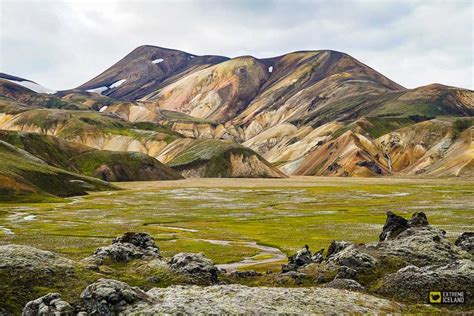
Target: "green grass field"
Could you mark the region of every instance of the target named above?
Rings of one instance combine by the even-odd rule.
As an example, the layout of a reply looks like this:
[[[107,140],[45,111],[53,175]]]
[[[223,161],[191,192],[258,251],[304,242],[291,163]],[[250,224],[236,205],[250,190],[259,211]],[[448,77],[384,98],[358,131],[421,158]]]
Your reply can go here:
[[[474,230],[474,183],[468,180],[450,179],[412,179],[382,178],[362,179],[297,177],[288,179],[191,179],[175,181],[120,183],[121,191],[95,193],[84,197],[70,198],[58,203],[9,203],[0,205],[0,243],[25,244],[57,252],[76,259],[90,255],[97,247],[110,244],[113,238],[127,231],[147,232],[154,236],[165,257],[182,251],[202,252],[219,264],[239,261],[246,257],[253,257],[256,261],[269,259],[269,255],[251,246],[247,242],[256,242],[260,245],[278,248],[285,254],[291,254],[305,244],[316,250],[327,247],[333,239],[360,242],[376,241],[385,220],[385,212],[390,210],[407,217],[417,211],[424,211],[431,223],[446,230],[449,237],[454,239],[461,232]],[[262,263],[258,269],[278,269],[281,262]]]

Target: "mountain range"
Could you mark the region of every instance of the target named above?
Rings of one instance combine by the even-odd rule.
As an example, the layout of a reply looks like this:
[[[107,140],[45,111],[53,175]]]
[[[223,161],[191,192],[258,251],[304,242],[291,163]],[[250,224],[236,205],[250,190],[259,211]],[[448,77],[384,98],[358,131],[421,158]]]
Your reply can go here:
[[[455,176],[472,177],[474,172],[472,133],[474,120],[474,94],[471,90],[437,84],[407,89],[345,53],[327,50],[295,52],[276,57],[261,59],[250,56],[231,58],[220,56],[199,56],[177,50],[146,45],[137,48],[98,76],[75,88],[62,91],[52,91],[30,80],[0,73],[0,154],[0,159],[8,159],[13,151],[23,159],[78,176],[89,185],[108,186],[107,181],[160,180],[188,177],[286,177],[292,175],[321,176],[422,176],[437,177]],[[10,180],[0,183],[0,191],[49,193],[42,184],[34,181],[25,168],[14,171],[0,167],[0,176]]]

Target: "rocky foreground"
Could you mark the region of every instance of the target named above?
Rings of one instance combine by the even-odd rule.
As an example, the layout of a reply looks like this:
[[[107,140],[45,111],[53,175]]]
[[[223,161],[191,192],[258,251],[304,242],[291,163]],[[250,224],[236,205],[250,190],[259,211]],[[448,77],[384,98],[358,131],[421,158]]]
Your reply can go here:
[[[273,313],[308,314],[317,312],[328,314],[355,313],[367,313],[375,311],[398,312],[402,310],[402,305],[391,301],[360,293],[334,289],[318,288],[289,288],[267,287],[250,287],[242,285],[233,284],[229,285],[217,285],[205,287],[193,286],[174,286],[166,288],[155,288],[145,293],[141,293],[140,299],[122,310],[127,314],[214,314],[252,314]],[[101,279],[98,283],[109,284],[110,280]]]
[[[92,255],[80,261],[73,261],[51,252],[20,245],[0,245],[0,290],[4,299],[0,304],[0,315],[84,315],[153,314],[238,314],[273,314],[288,313],[292,314],[391,313],[422,311],[437,311],[439,306],[426,306],[429,290],[465,291],[467,301],[461,305],[442,305],[443,312],[472,310],[474,306],[471,299],[474,288],[474,233],[463,233],[453,245],[446,237],[446,232],[430,225],[424,213],[415,213],[409,221],[388,211],[386,223],[377,243],[355,244],[345,241],[333,241],[327,250],[321,249],[313,254],[307,245],[290,258],[288,264],[282,265],[282,272],[262,274],[254,271],[238,271],[228,272],[218,269],[204,254],[180,253],[171,258],[163,258],[153,238],[145,233],[127,233],[113,240],[111,245],[98,248]],[[134,284],[155,283],[156,287],[132,286],[122,280],[131,275]]]

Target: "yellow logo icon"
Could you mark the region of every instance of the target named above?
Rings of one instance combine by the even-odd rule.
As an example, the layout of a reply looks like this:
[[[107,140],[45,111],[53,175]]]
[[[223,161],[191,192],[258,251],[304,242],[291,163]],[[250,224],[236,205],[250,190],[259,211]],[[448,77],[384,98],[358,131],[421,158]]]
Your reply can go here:
[[[429,302],[432,303],[441,303],[442,301],[442,299],[441,292],[437,291],[430,291],[429,296]]]

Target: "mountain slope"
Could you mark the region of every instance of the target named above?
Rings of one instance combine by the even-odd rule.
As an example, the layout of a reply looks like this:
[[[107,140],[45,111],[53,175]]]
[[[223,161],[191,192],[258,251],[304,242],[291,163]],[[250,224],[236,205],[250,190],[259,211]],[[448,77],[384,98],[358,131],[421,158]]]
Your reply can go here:
[[[216,56],[197,56],[180,51],[153,46],[145,45],[137,48],[118,62],[96,77],[80,86],[76,89],[95,91],[114,98],[119,98],[127,100],[135,100],[157,89],[163,81],[181,73],[204,68],[207,66],[218,63],[227,59],[226,57]]]
[[[1,77],[1,75],[8,78],[16,78],[12,76],[4,74],[0,74],[0,96],[7,99],[13,100],[31,107],[61,108],[66,109],[87,109],[86,107],[78,103],[70,102],[50,93],[39,93],[28,88],[27,85],[22,85],[15,81],[7,80]],[[30,82],[23,78],[24,82]]]
[[[33,91],[37,93],[41,93],[50,94],[57,92],[50,89],[44,87],[33,81],[26,79],[18,77],[3,73],[0,73],[0,79],[4,81],[8,81],[20,86],[24,87],[31,91]]]
[[[85,195],[89,191],[111,190],[115,189],[115,187],[103,181],[69,172],[49,165],[40,159],[10,144],[0,140],[0,201],[19,201],[23,200],[34,201],[41,201],[50,199],[54,197],[65,197],[77,195]]]
[[[474,96],[472,91],[464,89],[435,84],[412,89],[400,91],[391,91],[383,94],[367,96],[365,93],[360,95],[351,97],[345,97],[332,105],[331,108],[327,108],[318,110],[305,117],[303,124],[310,124],[314,126],[336,119],[341,120],[356,119],[364,116],[373,117],[410,117],[431,118],[439,116],[474,116]]]
[[[150,180],[165,176],[165,174],[149,172],[150,166],[154,170],[162,170],[166,169],[159,162],[168,163],[179,155],[184,155],[189,151],[193,151],[193,147],[202,141],[192,138],[188,138],[165,127],[152,122],[132,123],[125,121],[114,115],[92,111],[76,111],[40,108],[34,109],[24,109],[18,113],[5,113],[2,120],[0,116],[0,129],[12,131],[23,131],[51,135],[79,145],[83,145],[101,150],[93,152],[88,151],[69,158],[68,162],[86,174],[100,177],[109,180]],[[286,176],[251,150],[239,145],[238,147],[246,153],[245,158],[240,162],[233,165],[225,162],[220,169],[233,168],[222,172],[195,173],[207,177],[241,177],[245,175],[251,177],[267,176],[278,177]],[[196,158],[219,163],[232,157],[221,158],[222,151],[210,151],[204,156],[204,152],[199,153],[203,155]],[[230,144],[221,140],[215,140],[215,146],[226,149]],[[240,170],[247,170],[244,172],[236,172],[235,166],[239,166]],[[169,170],[165,173],[177,175],[175,171]],[[124,168],[125,164],[133,168]],[[194,165],[191,169],[200,167]],[[267,171],[261,173],[262,168]]]
[[[183,177],[179,174],[155,159],[142,153],[97,150],[80,144],[68,142],[55,137],[33,133],[6,131],[0,130],[0,140],[7,142],[41,159],[45,162],[52,166],[69,170],[70,171],[94,177],[107,181],[122,181],[167,180],[182,179]]]
[[[330,107],[337,101],[348,97],[362,94],[369,95],[377,95],[390,91],[404,90],[404,88],[346,54],[332,51],[310,51],[292,53],[273,59],[272,72],[268,82],[264,86],[259,94],[242,114],[235,119],[233,123],[246,128],[246,139],[253,137],[264,129],[271,127],[283,122],[296,123],[303,121],[314,112]]]
[[[148,95],[140,100],[151,102],[161,109],[177,111],[196,117],[209,119],[224,122],[232,118],[245,109],[248,104],[258,93],[262,84],[266,81],[269,75],[264,64],[252,57],[235,58],[193,73],[173,83],[154,93]]]
[[[259,178],[282,178],[287,176],[267,162],[253,151],[240,145],[213,140],[203,140],[194,144],[187,150],[179,154],[167,164],[187,177],[206,177]]]
[[[156,109],[179,111],[195,117],[211,119],[224,123],[232,119],[232,124],[246,127],[254,123],[248,130],[253,132],[250,137],[263,128],[272,126],[279,122],[304,119],[309,113],[345,96],[363,91],[370,94],[378,94],[388,91],[404,90],[404,88],[346,54],[333,51],[315,51],[297,52],[269,59],[259,59],[249,56],[238,57],[228,60],[215,60],[215,64],[205,62],[202,68],[176,72],[167,68],[155,73],[155,68],[169,60],[179,64],[194,56],[182,52],[147,46],[141,46],[93,80],[79,87],[83,90],[96,89],[101,86],[106,87],[125,79],[120,86],[101,92],[113,97],[125,97],[114,91],[129,89],[147,93],[140,98],[127,95],[125,99],[139,99],[148,104],[142,105],[151,113],[157,113]],[[131,69],[133,69],[133,78],[154,78],[161,84],[150,84],[136,79],[127,86]],[[153,59],[161,55],[159,64],[153,64]],[[200,57],[194,57],[191,62],[198,62]],[[147,119],[154,119],[152,114],[148,114]]]
[[[472,168],[474,161],[474,155],[472,138],[474,119],[467,118],[465,119],[436,119],[418,123],[392,131],[376,139],[363,135],[364,131],[360,129],[356,131],[348,130],[339,135],[339,131],[334,132],[329,140],[323,142],[312,150],[304,154],[298,159],[290,163],[286,163],[285,168],[292,168],[293,174],[302,175],[345,176],[411,175],[436,176],[472,176]]]
[[[336,176],[363,176],[386,175],[389,173],[383,162],[381,160],[382,158],[377,147],[368,139],[361,135],[348,130],[347,132],[335,139],[317,148],[304,159],[294,173],[298,175],[313,175]]]
[[[375,141],[377,146],[381,149],[385,157],[389,158],[391,170],[409,175],[454,176],[468,176],[473,174],[474,152],[473,134],[474,118],[464,118],[466,119],[446,120],[436,119],[416,124],[412,126],[402,128],[382,136]]]

